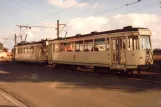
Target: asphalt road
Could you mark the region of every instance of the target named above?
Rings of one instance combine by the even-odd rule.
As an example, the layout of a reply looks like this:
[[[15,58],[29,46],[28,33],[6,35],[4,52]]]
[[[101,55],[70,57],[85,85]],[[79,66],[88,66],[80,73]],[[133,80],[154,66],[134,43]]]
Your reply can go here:
[[[87,73],[75,72],[67,70],[59,70],[50,68],[46,68],[37,66],[33,66],[24,64],[19,64],[8,62],[10,63],[0,63],[0,88],[2,88],[14,96],[27,104],[31,106],[38,107],[161,107],[161,83],[153,82],[149,82],[141,80],[129,79],[122,78],[117,78],[109,76],[104,76],[92,74]]]

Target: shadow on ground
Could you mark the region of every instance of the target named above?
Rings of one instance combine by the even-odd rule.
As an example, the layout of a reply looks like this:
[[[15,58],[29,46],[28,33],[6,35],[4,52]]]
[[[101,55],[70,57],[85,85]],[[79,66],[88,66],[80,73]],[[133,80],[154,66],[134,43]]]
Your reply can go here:
[[[56,86],[56,88],[63,89],[71,88],[75,89],[79,89],[84,88],[84,89],[88,88],[89,89],[100,88],[108,90],[109,89],[116,89],[121,91],[134,92],[138,92],[149,91],[153,90],[160,91],[161,89],[161,84],[159,83],[142,81],[142,80],[127,79],[123,78],[114,78],[106,76],[93,75],[93,74],[77,72],[66,70],[60,70],[49,68],[40,67],[36,65],[35,66],[26,64],[19,64],[11,62],[1,62],[0,65],[0,82],[25,82],[40,83],[47,82],[58,83],[60,84]]]

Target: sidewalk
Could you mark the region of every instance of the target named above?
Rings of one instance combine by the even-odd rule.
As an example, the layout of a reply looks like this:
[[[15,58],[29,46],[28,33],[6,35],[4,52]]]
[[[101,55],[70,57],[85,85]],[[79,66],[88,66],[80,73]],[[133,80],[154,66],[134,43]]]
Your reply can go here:
[[[14,97],[0,89],[0,107],[28,107],[28,106],[16,99]]]
[[[15,106],[10,102],[0,93],[0,107],[17,107]]]

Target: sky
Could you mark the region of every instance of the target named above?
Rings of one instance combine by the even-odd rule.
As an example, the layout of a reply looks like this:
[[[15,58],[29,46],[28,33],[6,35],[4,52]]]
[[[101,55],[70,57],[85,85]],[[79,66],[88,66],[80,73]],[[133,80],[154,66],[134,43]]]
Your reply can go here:
[[[138,3],[134,3],[138,0],[0,0],[0,36],[0,40],[6,48],[12,49],[14,45],[13,39],[15,34],[20,35],[20,29],[15,25],[23,25],[56,27],[56,20],[60,20],[60,24],[67,24],[65,31],[69,31],[68,32],[67,36],[73,36],[76,34],[80,34],[89,33],[93,31],[103,31],[107,30],[120,29],[124,27],[124,26],[145,27],[150,29],[152,33],[152,44],[153,48],[161,48],[161,29],[160,31],[161,25],[161,8],[160,0],[142,0]],[[29,30],[27,41],[29,42],[34,41],[38,41],[42,39],[49,38],[53,39],[56,38],[56,33],[55,28],[34,28],[34,27]],[[63,30],[60,34],[61,38],[65,36],[65,33]],[[7,41],[1,38],[12,38]],[[127,4],[133,4],[131,5],[125,5]],[[101,13],[103,14],[96,14]]]

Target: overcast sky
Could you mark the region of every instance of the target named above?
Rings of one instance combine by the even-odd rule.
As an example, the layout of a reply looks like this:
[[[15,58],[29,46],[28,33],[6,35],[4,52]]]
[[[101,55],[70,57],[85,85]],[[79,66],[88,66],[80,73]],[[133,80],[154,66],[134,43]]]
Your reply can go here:
[[[79,33],[83,34],[84,33],[88,33],[92,31],[101,31],[121,28],[124,26],[131,25],[137,27],[146,27],[151,29],[152,33],[153,48],[160,48],[161,46],[161,18],[161,4],[159,4],[160,0],[142,0],[141,2],[118,9],[108,12],[94,16],[91,15],[98,13],[128,4],[138,0],[87,0],[86,2],[82,2],[86,0],[0,0],[0,28],[0,37],[9,37],[13,38],[15,33],[19,35],[19,29],[15,25],[35,25],[56,26],[56,20],[59,19],[60,23],[67,24],[68,36],[72,36]],[[35,41],[39,40],[43,38],[55,38],[56,34],[55,29],[46,29],[32,28],[29,33],[27,41]],[[10,49],[13,47],[13,41],[9,40],[4,40],[0,40],[6,46]],[[80,4],[76,6],[60,13],[53,16],[52,15],[62,10],[70,7],[77,4]],[[62,32],[60,36],[64,37],[64,32]]]

